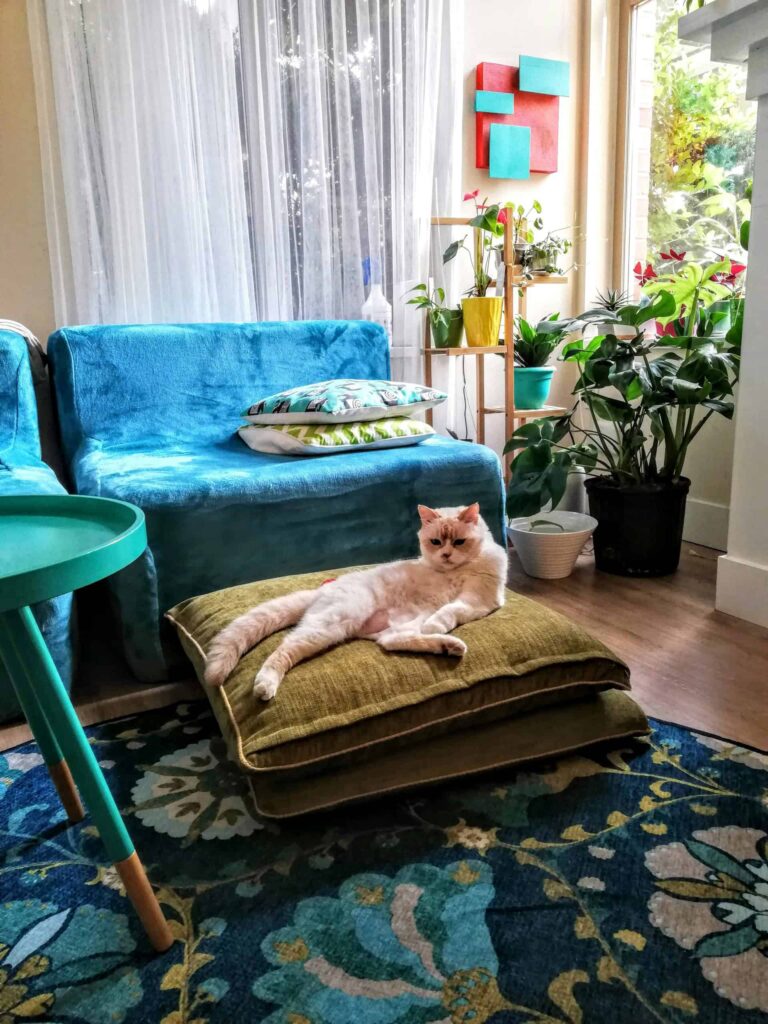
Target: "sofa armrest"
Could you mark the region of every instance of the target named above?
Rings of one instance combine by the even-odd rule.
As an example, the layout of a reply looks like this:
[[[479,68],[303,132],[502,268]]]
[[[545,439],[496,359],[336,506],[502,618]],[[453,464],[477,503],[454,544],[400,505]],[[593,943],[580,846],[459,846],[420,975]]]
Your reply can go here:
[[[12,331],[0,330],[0,456],[8,455],[15,449],[21,449],[39,459],[41,454],[36,400],[32,374],[26,342],[22,336]]]

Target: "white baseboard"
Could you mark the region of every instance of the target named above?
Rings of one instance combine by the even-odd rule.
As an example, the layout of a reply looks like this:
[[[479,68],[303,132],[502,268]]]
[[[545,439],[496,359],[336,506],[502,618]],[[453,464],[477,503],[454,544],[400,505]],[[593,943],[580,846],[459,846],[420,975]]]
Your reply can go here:
[[[724,551],[727,549],[729,506],[689,497],[687,501],[683,535],[685,541]]]
[[[716,603],[716,609],[768,628],[768,566],[740,560],[730,555],[723,555],[718,560]]]

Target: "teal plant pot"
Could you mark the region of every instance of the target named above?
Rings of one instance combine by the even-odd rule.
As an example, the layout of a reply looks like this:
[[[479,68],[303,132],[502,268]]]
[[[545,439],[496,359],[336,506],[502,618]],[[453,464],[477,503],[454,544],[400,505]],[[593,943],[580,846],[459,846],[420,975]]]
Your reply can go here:
[[[541,409],[546,405],[550,390],[555,368],[550,366],[541,367],[514,367],[514,397],[515,407],[519,409]]]

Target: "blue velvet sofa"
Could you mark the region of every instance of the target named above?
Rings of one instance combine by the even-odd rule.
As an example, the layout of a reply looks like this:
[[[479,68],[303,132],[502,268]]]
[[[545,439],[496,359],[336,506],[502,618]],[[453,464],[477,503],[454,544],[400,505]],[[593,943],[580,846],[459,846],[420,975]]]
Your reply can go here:
[[[144,557],[112,580],[128,662],[140,680],[159,681],[174,673],[181,654],[162,617],[165,611],[184,598],[249,581],[299,572],[388,560],[416,554],[417,503],[446,506],[478,501],[498,540],[503,538],[500,461],[490,449],[436,436],[414,447],[322,457],[275,456],[253,452],[236,435],[241,413],[250,403],[282,389],[332,378],[390,378],[388,341],[382,328],[368,322],[320,322],[66,327],[52,335],[48,345],[64,453],[77,493],[118,498],[137,504],[146,512],[149,543]]]
[[[15,332],[0,329],[0,496],[35,494],[61,494],[66,493],[51,468],[42,461],[38,427],[37,408],[31,369],[25,339]],[[71,632],[72,598],[71,594],[34,605],[33,610],[65,685],[69,688],[72,674],[72,655]],[[8,677],[0,661],[0,722],[20,712]]]

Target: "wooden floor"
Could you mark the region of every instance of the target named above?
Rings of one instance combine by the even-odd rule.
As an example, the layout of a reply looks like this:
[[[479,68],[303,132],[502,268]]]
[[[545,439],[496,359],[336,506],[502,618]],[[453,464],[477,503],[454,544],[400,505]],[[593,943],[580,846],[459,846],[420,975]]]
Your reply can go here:
[[[684,543],[680,567],[676,575],[655,579],[630,579],[596,572],[591,556],[582,556],[573,574],[563,581],[534,580],[523,573],[515,554],[511,553],[510,587],[543,602],[570,617],[595,634],[630,665],[633,694],[648,715],[693,727],[763,749],[768,748],[768,630],[714,610],[717,551]]]
[[[713,610],[717,552],[686,544],[677,575],[653,580],[626,579],[595,572],[591,557],[583,555],[571,577],[560,581],[535,580],[522,573],[515,553],[511,553],[510,585],[520,593],[536,598],[582,624],[609,645],[631,668],[633,693],[648,715],[680,723],[763,749],[768,748],[768,631]],[[201,696],[200,686],[192,679],[162,686],[145,686],[133,680],[126,666],[115,657],[113,641],[100,633],[84,656],[84,675],[75,688],[77,709],[83,723],[88,724]],[[24,725],[0,726],[0,751],[29,738]]]

